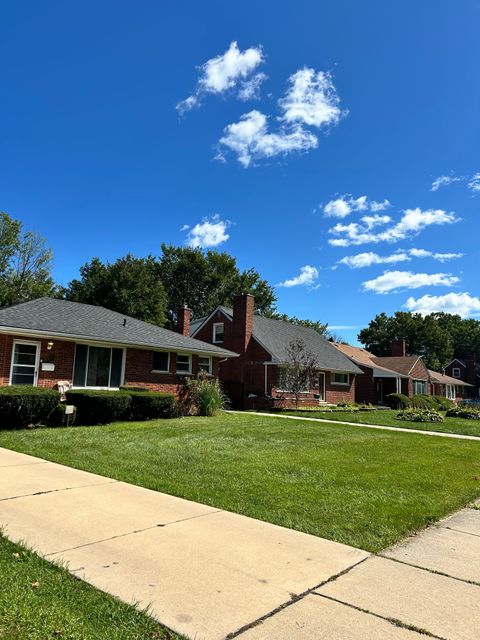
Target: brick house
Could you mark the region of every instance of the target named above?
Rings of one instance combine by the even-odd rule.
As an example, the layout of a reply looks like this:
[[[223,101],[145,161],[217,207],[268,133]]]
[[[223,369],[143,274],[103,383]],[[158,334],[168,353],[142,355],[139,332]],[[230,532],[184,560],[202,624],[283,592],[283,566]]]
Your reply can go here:
[[[480,395],[480,365],[476,361],[475,353],[471,353],[461,358],[456,358],[445,367],[443,373],[453,378],[458,381],[462,381],[467,383],[470,385],[466,394],[466,397],[471,398],[478,398]]]
[[[445,375],[427,369],[421,357],[407,354],[405,340],[397,339],[392,342],[391,356],[378,357],[364,349],[341,343],[335,343],[336,348],[354,361],[363,370],[363,375],[357,378],[355,400],[361,403],[384,404],[387,396],[392,393],[401,393],[408,397],[418,394],[441,395],[453,400],[465,397],[465,384]]]
[[[205,371],[213,376],[217,375],[219,361],[237,355],[221,346],[203,343],[189,336],[190,310],[182,309],[178,315],[178,332],[168,330],[101,307],[48,298],[42,298],[0,310],[0,385],[21,384],[54,388],[60,383],[77,388],[117,389],[124,384],[159,391],[178,393],[186,377]]]
[[[301,341],[316,360],[318,373],[301,395],[301,405],[314,405],[354,400],[356,376],[362,372],[350,359],[341,353],[328,341],[312,328],[299,326],[283,321],[268,318],[254,314],[254,297],[246,294],[235,297],[233,308],[218,306],[209,316],[192,322],[191,336],[203,341],[222,346],[239,354],[238,358],[220,363],[219,376],[227,395],[234,406],[244,408],[276,407],[289,406],[294,400],[291,393],[282,389],[285,368],[288,363],[288,348],[292,342]]]

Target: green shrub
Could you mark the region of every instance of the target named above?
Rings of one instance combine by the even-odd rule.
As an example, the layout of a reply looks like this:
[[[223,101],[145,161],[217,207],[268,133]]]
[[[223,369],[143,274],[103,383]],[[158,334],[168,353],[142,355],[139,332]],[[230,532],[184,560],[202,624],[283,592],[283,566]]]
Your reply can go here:
[[[75,423],[76,413],[75,407],[73,414],[66,414],[66,403],[60,403],[53,409],[46,419],[46,425],[50,427],[57,427],[70,426]]]
[[[438,407],[437,403],[433,400],[431,396],[424,394],[418,394],[410,397],[409,400],[409,406],[412,407],[422,409],[435,409]]]
[[[179,416],[179,405],[177,399],[173,394],[161,393],[147,391],[135,392],[132,391],[128,394],[131,396],[130,413],[130,419],[139,421],[144,420],[167,418],[174,418]]]
[[[48,389],[19,385],[19,386],[0,387],[0,428],[5,429],[22,428],[42,423],[60,402],[60,395],[58,391],[52,389]]]
[[[444,417],[437,411],[433,409],[425,409],[413,407],[409,407],[404,409],[397,414],[397,418],[400,420],[415,422],[430,423],[440,423],[444,421]]]
[[[184,406],[187,413],[192,413],[202,416],[214,416],[218,411],[226,406],[227,401],[220,384],[217,379],[212,379],[204,374],[199,374],[198,378],[191,378],[186,381],[186,396]]]
[[[447,411],[446,416],[473,420],[480,420],[480,410],[478,409],[466,406],[454,406]]]
[[[127,411],[131,402],[131,395],[122,391],[96,390],[73,390],[66,393],[67,403],[75,405],[76,409],[76,423],[82,425],[89,425],[104,424],[117,421],[128,417]]]
[[[145,392],[149,392],[149,389],[141,386],[135,386],[124,385],[120,386],[120,391],[124,391],[130,393],[137,392],[141,392],[141,393]]]
[[[451,400],[443,396],[432,396],[432,397],[435,401],[437,403],[438,407],[439,410],[446,411],[455,406],[455,403]]]
[[[405,395],[401,393],[393,393],[386,396],[385,401],[388,406],[398,409],[402,409],[410,406],[410,399]]]

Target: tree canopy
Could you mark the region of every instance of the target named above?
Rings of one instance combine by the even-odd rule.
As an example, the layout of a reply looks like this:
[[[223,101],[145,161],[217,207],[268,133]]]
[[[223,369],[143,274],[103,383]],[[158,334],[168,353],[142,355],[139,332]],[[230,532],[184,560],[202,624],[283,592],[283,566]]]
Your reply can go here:
[[[51,274],[52,251],[46,247],[45,240],[40,234],[30,231],[25,231],[21,222],[13,219],[5,212],[0,212],[0,306],[5,306],[26,301],[51,294],[55,288]]]
[[[396,312],[392,317],[384,313],[377,315],[358,335],[359,340],[367,350],[378,356],[386,356],[391,354],[391,345],[394,338],[404,338],[407,344],[408,353],[423,356],[426,366],[438,371],[451,361],[454,356],[461,357],[472,351],[480,359],[480,322],[473,319],[463,319],[457,315],[443,313],[434,313],[424,316],[407,312]]]

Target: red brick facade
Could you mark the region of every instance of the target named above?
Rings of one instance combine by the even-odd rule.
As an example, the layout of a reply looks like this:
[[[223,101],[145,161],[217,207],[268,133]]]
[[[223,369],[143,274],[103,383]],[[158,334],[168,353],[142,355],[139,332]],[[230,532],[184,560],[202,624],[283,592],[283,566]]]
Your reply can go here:
[[[75,352],[75,342],[54,339],[51,350],[47,348],[49,339],[39,339],[16,335],[0,334],[0,387],[10,384],[10,373],[14,340],[36,343],[40,344],[40,364],[38,372],[38,387],[54,388],[59,381],[68,381],[72,384]],[[184,383],[186,374],[176,373],[176,353],[170,353],[170,373],[153,372],[153,352],[149,350],[130,348],[126,348],[125,359],[125,370],[124,385],[139,386],[155,391],[162,391],[178,394]],[[199,373],[198,355],[192,355],[192,375]],[[219,358],[212,358],[212,375],[218,375],[218,364]],[[44,371],[41,363],[54,363],[54,371]]]
[[[233,321],[219,310],[194,334],[195,338],[206,342],[213,343],[214,324],[220,322],[224,323],[224,338],[221,346],[240,354],[238,358],[232,358],[220,364],[219,373],[225,392],[233,406],[243,408],[257,408],[290,406],[295,403],[292,395],[276,390],[278,365],[271,363],[272,355],[258,343],[253,335],[254,300],[252,296],[246,295],[237,297],[234,304]],[[325,402],[334,404],[343,401],[353,402],[355,398],[356,375],[350,374],[348,385],[337,385],[331,382],[331,371],[325,371]],[[308,393],[302,394],[300,402],[305,406],[312,406],[320,404],[318,381],[317,377]]]

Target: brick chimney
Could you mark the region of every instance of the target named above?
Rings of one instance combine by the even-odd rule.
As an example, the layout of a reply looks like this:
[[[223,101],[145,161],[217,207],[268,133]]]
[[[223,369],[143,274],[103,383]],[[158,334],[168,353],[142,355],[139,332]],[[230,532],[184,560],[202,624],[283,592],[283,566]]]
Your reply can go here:
[[[406,357],[406,344],[405,339],[401,338],[396,338],[392,341],[391,352],[392,357]]]
[[[466,354],[463,360],[466,366],[466,372],[465,381],[475,386],[477,382],[476,377],[476,358],[474,352],[469,352],[471,353]]]
[[[239,354],[243,354],[247,348],[253,332],[254,304],[254,297],[248,293],[235,296],[233,303],[232,343],[231,349]]]
[[[185,305],[177,311],[177,332],[185,336],[190,336],[190,322],[191,310]]]

